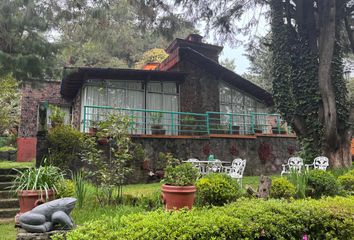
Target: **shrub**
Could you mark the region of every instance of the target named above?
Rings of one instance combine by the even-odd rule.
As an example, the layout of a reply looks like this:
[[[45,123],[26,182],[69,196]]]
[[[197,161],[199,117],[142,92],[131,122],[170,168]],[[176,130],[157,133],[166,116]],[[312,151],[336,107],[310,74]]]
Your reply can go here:
[[[273,200],[266,201],[259,199],[242,199],[232,204],[219,207],[196,209],[189,211],[182,211],[168,212],[161,210],[145,213],[140,213],[110,218],[104,217],[96,221],[89,222],[67,234],[67,240],[86,239],[102,240],[107,239],[188,239],[261,239],[275,239],[279,240],[290,239],[301,239],[304,233],[309,235],[310,239],[353,239],[354,225],[354,197],[347,198],[336,197],[317,200],[299,200],[289,203],[283,200]]]
[[[66,179],[62,181],[61,181],[57,188],[57,197],[60,198],[69,197],[73,197],[75,194],[75,189],[73,181]]]
[[[339,185],[336,179],[333,175],[333,174],[327,171],[319,170],[313,170],[308,173],[308,182],[306,191],[306,195],[310,197],[319,198],[323,196],[335,196],[339,191]]]
[[[341,185],[344,189],[345,190],[354,193],[354,170],[352,170],[347,173],[343,175],[338,177],[338,180]]]
[[[198,180],[196,184],[198,200],[198,204],[205,205],[209,205],[220,206],[230,202],[235,201],[239,196],[240,198],[241,192],[240,187],[236,181],[229,176],[225,174],[209,174],[204,177]]]
[[[77,160],[79,162],[79,154],[83,145],[84,135],[79,131],[70,126],[64,125],[59,125],[51,130],[48,134],[47,138],[49,147],[49,157],[48,159],[51,164],[58,167],[63,170],[71,169]]]
[[[296,188],[295,187],[288,179],[280,177],[281,178],[274,178],[272,181],[272,183],[270,191],[270,196],[273,198],[283,198],[288,199],[295,196],[296,192]]]
[[[164,177],[164,183],[169,185],[180,186],[189,186],[194,185],[199,175],[199,174],[198,170],[194,167],[192,163],[185,163],[180,165],[174,166],[170,165],[166,167]]]
[[[308,180],[308,173],[307,171],[300,173],[299,173],[296,171],[291,171],[289,175],[288,176],[288,180],[295,186],[296,192],[295,197],[299,199],[307,197],[306,196],[306,192]]]

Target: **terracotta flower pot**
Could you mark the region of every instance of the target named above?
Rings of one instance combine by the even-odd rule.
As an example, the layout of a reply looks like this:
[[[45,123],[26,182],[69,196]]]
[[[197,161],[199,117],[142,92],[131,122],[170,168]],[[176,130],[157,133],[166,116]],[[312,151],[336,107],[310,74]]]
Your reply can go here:
[[[99,145],[108,145],[108,139],[104,137],[102,138],[100,138],[97,140]]]
[[[195,199],[196,187],[194,186],[176,186],[168,185],[164,184],[163,186],[162,184],[162,196],[166,211],[167,210],[176,210],[187,207],[188,209],[192,209],[193,204]]]
[[[46,193],[45,191],[33,190],[24,190],[18,192],[19,201],[20,207],[20,214],[22,214],[33,209],[35,207],[47,201],[49,201],[54,200],[55,196],[54,195],[54,190],[48,190],[47,192],[47,196],[46,198]]]

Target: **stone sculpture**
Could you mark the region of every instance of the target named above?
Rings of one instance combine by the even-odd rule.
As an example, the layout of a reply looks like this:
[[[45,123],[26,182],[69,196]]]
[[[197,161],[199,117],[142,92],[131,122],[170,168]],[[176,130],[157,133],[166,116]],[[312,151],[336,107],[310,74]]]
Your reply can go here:
[[[51,231],[55,225],[59,225],[63,229],[73,229],[73,222],[70,216],[71,212],[75,206],[76,200],[75,198],[62,198],[45,203],[38,206],[34,208],[30,211],[23,214],[19,217],[20,226],[28,232],[37,233],[42,233]]]

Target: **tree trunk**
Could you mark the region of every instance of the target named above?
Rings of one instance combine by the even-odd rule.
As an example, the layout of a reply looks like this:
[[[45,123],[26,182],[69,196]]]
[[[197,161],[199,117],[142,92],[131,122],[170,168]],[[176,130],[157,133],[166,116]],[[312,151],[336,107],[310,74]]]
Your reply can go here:
[[[324,152],[329,159],[331,167],[336,168],[348,166],[350,162],[350,156],[349,139],[346,133],[340,135],[338,131],[338,121],[335,92],[332,84],[331,73],[331,68],[333,57],[334,46],[336,39],[336,0],[321,0],[319,3],[319,67],[318,73],[319,85],[323,106],[323,116],[324,136],[325,140],[324,145]]]

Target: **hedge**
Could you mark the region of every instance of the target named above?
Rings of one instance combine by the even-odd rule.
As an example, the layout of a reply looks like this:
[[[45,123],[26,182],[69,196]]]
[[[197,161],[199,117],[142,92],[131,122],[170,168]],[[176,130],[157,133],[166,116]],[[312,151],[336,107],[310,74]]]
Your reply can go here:
[[[190,211],[166,212],[162,210],[135,214],[113,218],[104,218],[81,226],[67,235],[68,240],[84,239],[88,240],[119,239],[260,239],[297,239],[302,239],[302,234],[308,234],[311,239],[354,239],[354,197],[335,197],[318,200],[295,200],[291,202],[280,200],[241,199],[234,203],[220,207],[195,209]]]

